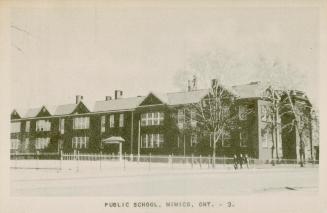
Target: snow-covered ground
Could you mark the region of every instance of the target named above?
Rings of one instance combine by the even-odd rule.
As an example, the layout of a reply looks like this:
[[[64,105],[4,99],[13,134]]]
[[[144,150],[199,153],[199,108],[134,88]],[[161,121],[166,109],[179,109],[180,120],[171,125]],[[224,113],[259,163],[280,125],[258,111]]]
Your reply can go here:
[[[178,164],[174,165],[155,163],[150,165],[147,163],[125,162],[125,167],[123,162],[100,162],[87,162],[65,161],[60,163],[60,161],[12,161],[11,166],[17,169],[11,169],[11,185],[10,183],[11,194],[15,196],[185,196],[208,196],[231,195],[247,195],[279,193],[314,195],[318,192],[318,168],[310,166],[303,168],[292,166],[285,166],[261,168],[254,168],[238,170],[233,170],[231,165],[219,165],[214,169],[210,168],[206,165],[193,165],[193,168],[189,165]]]

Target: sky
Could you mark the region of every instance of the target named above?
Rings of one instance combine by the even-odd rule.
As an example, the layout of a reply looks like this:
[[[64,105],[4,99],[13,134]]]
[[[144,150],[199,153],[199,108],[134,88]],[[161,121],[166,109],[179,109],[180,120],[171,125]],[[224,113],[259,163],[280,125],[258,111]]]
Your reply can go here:
[[[234,85],[246,83],[255,79],[252,65],[258,56],[270,58],[278,58],[289,63],[298,68],[298,72],[305,76],[306,82],[300,85],[308,94],[314,102],[318,102],[319,44],[319,11],[315,8],[225,8],[221,7],[211,8],[171,8],[110,8],[90,7],[88,8],[12,8],[11,19],[11,89],[11,106],[15,109],[37,107],[43,105],[55,105],[75,102],[75,94],[83,95],[87,106],[92,110],[95,100],[104,100],[106,95],[113,96],[116,89],[123,90],[125,97],[147,95],[150,91],[165,92],[179,91],[182,84],[176,83],[176,75],[188,66],[192,60],[201,58],[209,52],[217,50],[231,54],[233,60],[241,62],[237,72],[229,76],[228,84]]]

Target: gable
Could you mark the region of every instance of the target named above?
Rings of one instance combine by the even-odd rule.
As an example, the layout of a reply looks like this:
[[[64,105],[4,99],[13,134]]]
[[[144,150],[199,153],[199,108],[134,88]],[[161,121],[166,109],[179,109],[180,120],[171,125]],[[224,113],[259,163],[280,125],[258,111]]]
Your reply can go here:
[[[161,100],[152,93],[151,93],[141,102],[140,106],[152,105],[163,104],[164,104]]]
[[[81,114],[90,112],[86,106],[85,106],[83,102],[79,102],[71,114]]]
[[[20,119],[21,117],[17,111],[15,110],[13,110],[11,114],[11,120],[14,119]]]
[[[37,113],[36,117],[44,117],[51,116],[50,112],[46,109],[47,108],[43,106],[40,110],[38,114]]]

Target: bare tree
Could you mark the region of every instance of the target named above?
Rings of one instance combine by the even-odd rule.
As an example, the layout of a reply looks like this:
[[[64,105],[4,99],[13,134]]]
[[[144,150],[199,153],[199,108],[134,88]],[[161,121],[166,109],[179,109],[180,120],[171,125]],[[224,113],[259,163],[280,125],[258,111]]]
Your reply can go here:
[[[295,89],[301,85],[306,85],[305,76],[298,71],[298,69],[288,63],[283,62],[277,59],[268,59],[261,56],[256,64],[258,69],[257,76],[262,79],[268,79],[268,87],[264,87],[261,89],[265,90],[265,96],[270,102],[268,113],[271,118],[271,122],[270,124],[273,134],[272,156],[274,159],[274,150],[276,150],[276,157],[278,157],[277,146],[279,138],[278,135],[279,126],[281,125],[278,121],[280,117],[289,115],[290,117],[289,122],[285,123],[281,126],[281,129],[292,131],[295,129],[297,136],[299,137],[300,143],[299,154],[301,167],[305,159],[305,154],[304,149],[308,144],[305,142],[304,137],[305,132],[310,128],[312,120],[311,114],[313,107],[305,94]]]
[[[212,85],[207,94],[200,102],[191,104],[189,105],[188,109],[190,117],[189,121],[196,121],[197,128],[210,134],[213,135],[213,139],[212,144],[213,145],[212,154],[213,157],[212,166],[215,167],[216,148],[218,143],[219,139],[223,139],[222,135],[236,127],[238,119],[239,114],[237,112],[237,105],[236,101],[237,97],[233,90],[227,88],[219,83],[217,79],[212,80]]]
[[[296,133],[299,138],[299,150],[300,164],[302,168],[304,166],[305,156],[305,149],[308,145],[312,149],[311,145],[305,138],[305,134],[311,134],[307,132],[309,132],[311,127],[312,119],[312,106],[309,101],[307,97],[301,92],[293,90],[283,90],[284,95],[283,106],[283,114],[287,114],[291,115],[288,123],[283,126],[283,128],[288,128],[291,130],[295,129]]]
[[[272,86],[267,86],[269,87],[265,89],[266,92],[264,93],[268,101],[270,102],[268,106],[267,112],[269,119],[268,127],[271,129],[272,136],[272,140],[271,153],[272,159],[277,158],[278,160],[279,156],[278,152],[279,146],[279,135],[281,128],[280,118],[281,100],[281,94],[280,90],[275,88]],[[275,164],[274,160],[272,160],[272,164],[274,165]]]

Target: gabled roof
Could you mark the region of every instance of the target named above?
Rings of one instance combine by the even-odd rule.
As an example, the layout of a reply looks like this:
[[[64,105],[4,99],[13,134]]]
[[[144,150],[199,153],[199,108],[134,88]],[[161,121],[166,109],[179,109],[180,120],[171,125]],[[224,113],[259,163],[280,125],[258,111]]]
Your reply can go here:
[[[41,111],[42,107],[37,107],[39,108],[32,108],[28,109],[25,115],[23,116],[26,118],[32,117],[36,117],[39,112]]]
[[[57,106],[57,107],[55,111],[54,115],[66,115],[74,113],[78,107],[82,107],[84,108],[86,112],[90,112],[89,110],[82,101],[77,104],[69,104],[61,105]]]
[[[20,119],[21,117],[17,110],[15,108],[11,113],[11,119]]]
[[[237,93],[238,97],[239,98],[243,99],[244,98],[260,98],[264,96],[265,90],[265,85],[264,85],[260,82],[253,82],[251,83],[242,85],[238,85],[232,86],[233,90]]]
[[[66,105],[61,105],[57,106],[56,110],[55,111],[54,115],[64,115],[73,113],[73,112],[77,106],[77,104],[64,104]]]
[[[29,118],[36,117],[40,115],[42,113],[44,114],[45,113],[49,115],[53,115],[52,114],[48,109],[47,107],[43,105],[43,106],[35,108],[32,108],[28,109],[24,116],[24,118]]]
[[[139,106],[155,105],[160,104],[167,104],[168,99],[167,94],[161,93],[159,93],[151,91],[148,95],[144,97],[144,99],[140,102]]]
[[[126,98],[116,99],[105,101],[97,101],[94,106],[93,112],[112,111],[127,110],[134,109],[143,101],[145,97],[143,96],[141,97],[136,97]]]
[[[201,90],[197,90],[184,92],[168,93],[167,92],[168,101],[167,105],[178,105],[185,104],[196,103],[200,101],[209,93],[209,89],[203,89]]]

